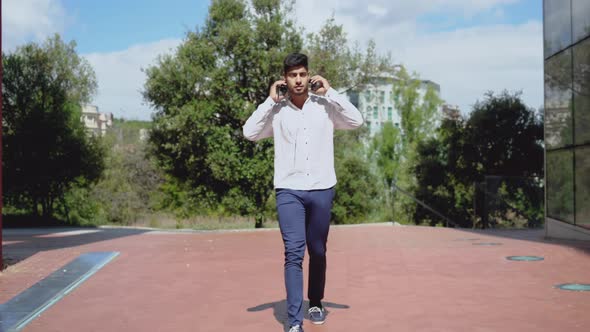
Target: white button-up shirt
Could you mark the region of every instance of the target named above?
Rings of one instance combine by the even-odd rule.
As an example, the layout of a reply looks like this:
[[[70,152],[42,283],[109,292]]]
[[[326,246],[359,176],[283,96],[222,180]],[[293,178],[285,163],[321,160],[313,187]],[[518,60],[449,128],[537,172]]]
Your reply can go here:
[[[346,97],[339,94],[331,87],[324,96],[310,94],[301,110],[289,100],[284,99],[276,104],[270,97],[260,105],[243,126],[243,134],[248,139],[254,141],[270,137],[274,137],[274,187],[298,190],[311,190],[332,188],[336,183],[336,176],[334,166],[334,158],[333,137],[334,129],[354,129],[360,127],[363,123],[362,115],[355,106],[350,103]]]

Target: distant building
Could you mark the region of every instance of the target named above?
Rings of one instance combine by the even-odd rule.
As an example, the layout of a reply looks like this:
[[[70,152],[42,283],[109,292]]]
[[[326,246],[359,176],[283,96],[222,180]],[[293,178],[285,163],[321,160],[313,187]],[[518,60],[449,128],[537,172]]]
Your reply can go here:
[[[97,106],[91,105],[82,105],[82,111],[81,120],[88,132],[94,135],[103,136],[105,135],[107,130],[113,126],[113,117],[112,113],[100,113]]]
[[[148,140],[149,136],[149,130],[145,128],[141,128],[139,131],[139,141],[144,142]]]
[[[460,110],[458,105],[443,104],[442,109],[442,113],[444,118],[449,119],[455,121],[460,120],[461,116]]]
[[[361,89],[354,91],[348,92],[348,98],[359,110],[362,114],[368,128],[369,128],[371,137],[380,131],[384,123],[389,122],[398,127],[401,127],[401,119],[395,105],[395,101],[393,93],[393,87],[397,80],[396,78],[388,74],[384,74],[374,78],[366,85]],[[440,87],[437,83],[427,80],[422,80],[418,92],[422,99],[430,86],[438,93],[440,93]]]

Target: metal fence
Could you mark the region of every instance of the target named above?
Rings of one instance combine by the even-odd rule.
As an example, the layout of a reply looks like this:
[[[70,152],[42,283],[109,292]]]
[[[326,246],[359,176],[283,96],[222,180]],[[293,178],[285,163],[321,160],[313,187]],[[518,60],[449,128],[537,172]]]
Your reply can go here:
[[[455,208],[445,210],[436,208],[433,203],[418,199],[409,191],[399,187],[395,183],[391,184],[392,193],[400,194],[412,201],[429,215],[428,219],[436,221],[446,227],[467,227],[484,229],[489,228],[535,228],[542,227],[544,219],[544,191],[542,179],[510,176],[485,176],[484,181],[474,183],[474,187],[471,207]],[[459,219],[453,220],[452,215]]]

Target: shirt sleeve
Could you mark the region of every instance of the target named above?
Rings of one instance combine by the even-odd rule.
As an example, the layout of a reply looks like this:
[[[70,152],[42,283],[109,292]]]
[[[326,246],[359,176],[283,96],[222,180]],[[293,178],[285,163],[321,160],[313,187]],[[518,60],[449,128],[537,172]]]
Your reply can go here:
[[[248,140],[255,141],[274,136],[273,135],[272,121],[274,117],[274,109],[277,104],[269,97],[261,104],[260,104],[253,114],[247,120],[243,127],[243,134]]]
[[[325,96],[333,107],[331,116],[334,124],[334,129],[355,129],[361,126],[364,121],[361,113],[346,97],[340,94],[334,89],[330,87]]]

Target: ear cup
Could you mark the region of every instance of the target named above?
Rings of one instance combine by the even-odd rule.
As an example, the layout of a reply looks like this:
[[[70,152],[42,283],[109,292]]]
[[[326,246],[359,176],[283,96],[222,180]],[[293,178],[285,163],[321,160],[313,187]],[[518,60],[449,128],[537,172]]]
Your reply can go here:
[[[288,92],[288,88],[286,84],[282,84],[282,85],[277,86],[277,94],[281,96],[286,94]]]
[[[311,84],[311,89],[312,91],[316,91],[318,89],[323,86],[322,82],[320,81],[316,81]]]

